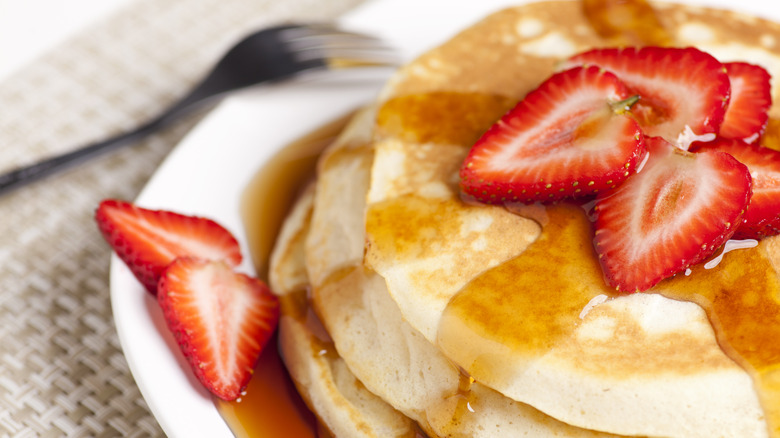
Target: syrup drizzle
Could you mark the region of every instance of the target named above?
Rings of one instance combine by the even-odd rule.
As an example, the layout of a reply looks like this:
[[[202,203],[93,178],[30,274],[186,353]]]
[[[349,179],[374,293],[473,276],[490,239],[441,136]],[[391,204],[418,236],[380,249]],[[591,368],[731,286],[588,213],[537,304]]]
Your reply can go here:
[[[749,373],[753,379],[770,427],[770,436],[780,436],[780,345],[777,341],[780,337],[780,282],[768,253],[768,244],[762,241],[756,248],[733,252],[725,256],[717,268],[706,269],[702,266],[695,267],[691,276],[678,276],[667,280],[659,286],[663,287],[662,294],[670,298],[694,302],[705,310],[715,330],[716,336],[723,351]]]
[[[314,177],[316,162],[321,153],[338,135],[352,116],[348,115],[340,118],[317,129],[284,147],[258,171],[243,193],[241,207],[241,213],[245,228],[252,258],[260,278],[267,280],[269,257],[282,223],[298,194]]]
[[[772,118],[769,118],[767,126],[761,138],[760,143],[763,146],[776,150],[780,151],[780,120]]]
[[[250,252],[260,278],[267,280],[269,255],[283,220],[299,192],[313,176],[317,159],[324,148],[331,143],[343,129],[350,117],[343,117],[318,129],[285,147],[262,167],[244,191],[241,212],[250,245]],[[215,399],[215,405],[237,438],[291,436],[303,438],[331,436],[325,427],[318,422],[298,393],[285,368],[274,336],[262,353],[246,391],[239,401],[229,402]]]
[[[215,398],[216,407],[234,434],[238,438],[293,436],[303,438],[317,438],[317,421],[301,399],[287,373],[278,351],[275,335],[264,350],[244,395],[238,401],[226,402]]]
[[[521,361],[523,357],[530,361],[551,351],[574,333],[583,310],[595,301],[601,302],[619,296],[604,283],[597,258],[590,247],[590,224],[581,209],[565,204],[547,208],[548,223],[537,240],[520,256],[481,275],[455,296],[446,311],[439,329],[439,342],[444,351],[459,357],[458,363],[473,363],[468,369],[476,379],[483,382],[500,381],[509,370],[501,368],[505,362],[493,356],[491,362],[480,362],[483,350],[463,351],[464,336],[477,336],[485,340],[484,344],[501,344],[511,351],[505,360]],[[780,301],[780,282],[766,252],[766,244],[757,248],[732,252],[715,268],[694,267],[690,276],[680,275],[666,280],[650,291],[673,299],[692,302],[704,309],[712,324],[722,350],[751,375],[774,436],[778,436],[778,422],[780,415],[780,343]]]
[[[780,343],[780,309],[777,276],[766,254],[766,245],[758,248],[729,254],[719,266],[708,273],[696,267],[690,276],[680,275],[664,282],[664,296],[695,302],[707,311],[723,350],[750,373],[754,380],[771,425],[771,436],[780,436]],[[424,95],[409,97],[406,102],[394,101],[396,108],[385,105],[380,113],[379,126],[418,140],[423,139],[468,145],[500,115],[489,111],[467,111],[470,123],[465,125],[455,118],[444,116],[441,110],[448,105],[438,105],[438,111],[430,111],[439,101],[467,105],[475,100],[492,108],[508,109],[514,100],[492,96],[461,97],[456,93],[440,93],[435,97]],[[670,45],[671,39],[646,1],[583,0],[584,11],[594,29],[602,36],[619,45]],[[308,173],[279,171],[276,175],[258,178],[266,183],[252,183],[253,188],[268,183],[273,185],[247,191],[244,212],[258,270],[264,277],[267,270],[267,256],[284,214],[278,205],[288,205],[294,197],[290,191],[274,201],[268,187],[294,187]],[[588,254],[589,232],[576,217],[583,213],[557,207],[548,209],[542,235],[552,235],[567,228],[570,236],[546,251],[544,260],[574,261],[573,269],[585,270],[580,274],[590,277],[600,273],[592,253]],[[528,347],[549,349],[549,340],[565,334],[579,317],[582,310],[592,300],[604,300],[615,296],[612,290],[595,289],[573,291],[580,298],[558,317],[537,321],[528,334],[544,330],[541,345],[531,336],[525,336]],[[235,409],[235,415],[229,412],[235,405],[216,402],[237,436],[282,436],[278,434],[267,434],[252,426],[242,429],[241,423],[265,408]],[[303,434],[291,436],[315,436],[319,425],[313,425],[311,415],[293,394],[288,394],[298,414],[274,418],[274,422],[286,424],[283,435],[290,436],[290,425],[305,425]],[[258,372],[249,387],[242,407],[252,406],[252,400],[263,395],[258,383],[281,378],[289,380],[283,369],[276,368],[269,373]],[[770,120],[761,144],[780,150],[780,121]],[[263,369],[265,363],[280,362],[274,346],[267,349],[257,369]],[[462,398],[465,402],[459,410],[472,412],[468,387],[464,385]],[[691,287],[699,291],[706,289],[707,294],[691,296]],[[586,254],[583,258],[569,257],[573,251]],[[416,120],[402,114],[411,109]],[[467,302],[465,289],[457,299]],[[502,276],[490,270],[484,277]],[[543,283],[561,275],[542,277]],[[730,285],[726,290],[720,286],[724,280]],[[269,207],[278,214],[268,216]],[[309,150],[319,151],[321,143]],[[278,399],[265,397],[276,405]],[[272,391],[277,395],[284,393],[277,389]],[[494,271],[507,268],[499,265]],[[569,292],[578,287],[569,285]],[[456,305],[449,312],[458,310]]]
[[[582,0],[584,14],[592,28],[603,38],[615,46],[641,46],[645,45],[662,46],[668,46],[672,44],[673,40],[666,29],[664,28],[654,10],[646,0]]]
[[[499,351],[470,351],[466,336],[488,340],[477,344],[497,346],[511,351],[505,360],[531,360],[548,352],[572,335],[578,324],[582,310],[595,300],[606,300],[620,296],[605,284],[602,272],[592,246],[592,224],[581,207],[562,203],[545,207],[541,235],[521,255],[484,273],[473,280],[450,301],[439,327],[439,346],[460,364],[471,364],[467,372],[478,381],[500,380],[508,370],[502,368]],[[662,282],[647,293],[657,293],[672,299],[695,303],[705,311],[714,329],[718,343],[727,356],[746,370],[752,378],[774,437],[780,436],[780,340],[780,281],[767,251],[768,242],[760,242],[758,247],[730,252],[711,270],[700,265],[694,266],[688,276],[681,274]],[[473,125],[473,132],[464,132],[457,111],[442,119],[442,94],[405,96],[380,109],[379,132],[402,129],[409,140],[438,136],[448,144],[468,146],[474,137],[490,127]],[[448,107],[468,108],[471,102],[495,102],[493,116],[500,116],[500,109],[508,100],[470,94],[447,93]],[[470,412],[465,404],[459,410],[463,416]],[[382,120],[392,120],[392,124],[383,126]]]

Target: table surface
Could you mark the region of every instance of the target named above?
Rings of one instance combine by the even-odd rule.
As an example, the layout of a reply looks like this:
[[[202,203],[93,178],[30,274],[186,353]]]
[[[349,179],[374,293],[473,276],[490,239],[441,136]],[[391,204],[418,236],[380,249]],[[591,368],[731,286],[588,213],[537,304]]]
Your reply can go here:
[[[93,211],[103,198],[133,199],[168,152],[204,116],[202,111],[138,144],[0,198],[0,436],[24,437],[97,436],[163,436],[137,389],[119,345],[112,315],[108,287],[109,249],[94,226]],[[151,117],[188,89],[232,42],[251,29],[290,19],[325,20],[337,17],[360,0],[69,0],[0,0],[0,125],[0,172],[108,136]]]

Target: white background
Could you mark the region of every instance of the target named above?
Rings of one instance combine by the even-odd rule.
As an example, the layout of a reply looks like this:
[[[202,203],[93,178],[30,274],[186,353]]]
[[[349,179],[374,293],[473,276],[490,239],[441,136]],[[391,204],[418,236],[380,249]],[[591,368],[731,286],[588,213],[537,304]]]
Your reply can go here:
[[[79,30],[107,16],[133,0],[0,0],[0,81],[40,55]]]
[[[134,0],[0,0],[0,81],[60,42],[81,29],[119,9]],[[742,12],[774,16],[780,8],[780,3],[776,0],[758,0],[746,2],[735,0],[682,0],[686,3],[711,5],[740,10]],[[417,5],[425,7],[425,3]]]

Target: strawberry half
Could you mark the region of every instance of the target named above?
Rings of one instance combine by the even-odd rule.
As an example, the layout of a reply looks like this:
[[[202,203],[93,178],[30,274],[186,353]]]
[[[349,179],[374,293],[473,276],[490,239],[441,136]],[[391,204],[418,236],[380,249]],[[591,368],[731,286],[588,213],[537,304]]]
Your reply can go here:
[[[97,224],[105,239],[118,255],[150,293],[155,294],[160,274],[177,256],[193,256],[207,259],[224,260],[233,265],[238,265],[242,259],[238,242],[230,232],[212,220],[165,211],[143,209],[127,202],[110,199],[101,202],[95,214]]]
[[[709,151],[714,150],[726,152],[748,167],[752,178],[752,196],[742,222],[732,237],[740,239],[760,239],[774,235],[780,234],[780,152],[753,144],[748,144],[742,141],[733,139],[719,139],[701,147],[697,151]]]
[[[157,298],[170,329],[199,380],[214,394],[223,400],[234,400],[239,396],[249,382],[255,365],[263,348],[273,333],[279,317],[278,300],[260,280],[232,271],[232,267],[222,261],[208,261],[186,257],[175,260],[164,272],[160,280]]]
[[[614,190],[600,195],[595,202],[595,230],[594,243],[607,283],[619,290],[629,292],[642,291],[706,258],[732,236],[741,220],[751,195],[751,178],[746,166],[726,153],[715,151],[692,153],[683,151],[660,138],[646,138],[649,158],[643,169]]]
[[[640,100],[632,111],[647,136],[660,136],[684,149],[698,136],[717,133],[723,120],[729,99],[730,85],[729,78],[722,64],[712,56],[694,48],[629,47],[621,49],[616,48],[596,49],[574,56],[565,64],[567,68],[576,65],[596,65],[611,71],[635,93],[640,95]]]
[[[595,67],[578,67],[554,75],[529,94],[483,135],[471,149],[460,170],[461,188],[464,193],[483,203],[554,201],[569,197],[580,197],[616,186],[633,172],[645,152],[641,130],[634,120],[623,114],[631,104],[631,96],[626,88],[613,74]]]
[[[772,103],[770,81],[770,75],[766,70],[759,66],[741,62],[724,63],[731,85],[731,97],[719,135],[728,138],[741,139],[748,143],[753,143],[764,133],[768,120],[768,111]]]

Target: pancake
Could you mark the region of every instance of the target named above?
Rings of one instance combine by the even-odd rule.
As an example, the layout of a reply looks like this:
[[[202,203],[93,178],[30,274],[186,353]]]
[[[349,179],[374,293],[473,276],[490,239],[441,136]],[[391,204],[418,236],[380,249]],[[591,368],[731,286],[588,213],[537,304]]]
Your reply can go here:
[[[511,400],[492,390],[468,379],[432,344],[403,320],[381,277],[357,267],[343,268],[340,263],[334,263],[334,273],[319,287],[313,288],[312,297],[327,326],[339,342],[335,342],[306,303],[306,291],[310,286],[306,266],[305,247],[312,228],[313,187],[309,187],[299,199],[281,231],[271,259],[270,281],[273,289],[281,298],[283,316],[279,326],[281,352],[295,384],[319,419],[336,436],[406,436],[416,433],[415,423],[431,437],[456,435],[478,437],[503,436],[560,436],[593,438],[613,436],[573,427],[555,420],[531,407]],[[318,186],[327,193],[331,183],[340,188],[338,168],[355,170],[350,160],[326,160]],[[331,152],[353,143],[351,135],[360,130],[348,129]],[[369,120],[358,116],[353,123]],[[350,359],[348,369],[342,356]],[[358,184],[351,189],[362,189]]]
[[[334,348],[332,341],[306,303],[306,290],[309,282],[306,271],[303,253],[305,237],[308,233],[314,194],[312,185],[299,198],[281,230],[272,258],[269,282],[280,299],[282,314],[279,324],[279,339],[280,349],[291,377],[306,403],[317,416],[320,422],[334,437],[415,437],[418,433],[414,423],[367,389],[349,370]]]
[[[307,273],[311,283],[315,287],[323,283],[327,277],[336,271],[362,262],[365,242],[363,233],[355,231],[364,229],[366,200],[365,193],[361,188],[368,183],[370,176],[370,166],[373,158],[372,143],[374,112],[370,107],[359,112],[332,146],[328,148],[318,162],[318,177],[320,181],[327,180],[328,185],[318,184],[313,209],[311,224],[312,231],[308,233],[304,245]]]
[[[585,49],[609,44],[594,33],[574,2],[542,2],[496,12],[398,71],[383,92],[377,105],[360,113],[344,135],[320,160],[311,213],[291,215],[299,230],[280,240],[272,267],[272,283],[311,287],[310,304],[332,338],[336,357],[383,408],[414,421],[431,436],[608,436],[612,434],[658,436],[775,436],[780,402],[776,359],[751,356],[728,336],[730,327],[741,327],[713,304],[717,291],[750,288],[752,303],[729,302],[751,311],[757,306],[776,309],[780,296],[776,268],[780,251],[777,238],[764,239],[757,249],[728,253],[717,268],[665,281],[648,293],[620,296],[607,289],[590,246],[587,217],[575,207],[510,208],[465,204],[458,194],[458,169],[469,147],[498,117],[554,71],[560,60]],[[672,31],[676,46],[694,44],[724,61],[743,60],[763,65],[772,75],[780,75],[780,60],[775,46],[780,40],[780,25],[735,13],[667,4],[656,6],[661,22]],[[330,367],[303,349],[301,354],[284,354],[291,371],[305,365],[321,374]],[[305,323],[289,329],[282,324],[282,349],[297,349],[293,329],[313,339]],[[374,416],[352,413],[337,421]],[[315,393],[314,385],[299,385],[303,393]],[[330,389],[330,399],[340,398],[338,389]],[[779,116],[775,105],[769,115]]]

